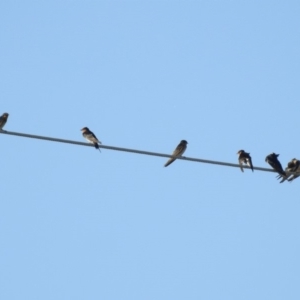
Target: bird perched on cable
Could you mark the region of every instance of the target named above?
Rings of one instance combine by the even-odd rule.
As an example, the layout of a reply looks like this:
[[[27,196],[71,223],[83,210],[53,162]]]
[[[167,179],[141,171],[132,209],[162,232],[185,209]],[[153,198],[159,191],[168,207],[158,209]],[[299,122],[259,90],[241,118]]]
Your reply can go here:
[[[278,154],[273,153],[269,155],[268,155],[265,160],[271,167],[281,175],[285,177],[286,177],[286,173],[283,170],[282,166],[277,157],[280,155]]]
[[[277,179],[283,179],[279,182],[282,183],[286,180],[290,181],[299,176],[299,175],[295,177],[292,176],[296,176],[294,174],[298,168],[300,164],[300,161],[295,158],[293,158],[289,163],[288,161],[287,167],[285,169],[286,176],[279,175],[278,174]]]
[[[250,153],[245,152],[244,150],[239,150],[237,154],[239,154],[238,160],[240,165],[241,171],[244,172],[243,168],[243,164],[245,164],[249,166],[252,170],[253,171],[252,159],[251,158]]]
[[[172,156],[175,156],[173,157],[172,157],[168,160],[164,166],[166,167],[176,160],[176,158],[182,156],[182,155],[185,151],[187,147],[188,142],[185,140],[181,140],[181,141],[176,148],[172,154]]]
[[[8,113],[4,113],[0,118],[0,130],[3,130],[3,128],[7,121],[9,115]]]
[[[90,131],[88,127],[85,127],[81,129],[83,137],[88,141],[93,144],[94,144],[95,148],[99,150],[101,153],[100,149],[99,148],[99,144],[101,144],[101,140],[100,142],[92,131]]]
[[[294,159],[295,160],[294,162],[295,166],[293,170],[295,173],[287,180],[290,182],[299,177],[300,175],[300,161],[295,159]]]

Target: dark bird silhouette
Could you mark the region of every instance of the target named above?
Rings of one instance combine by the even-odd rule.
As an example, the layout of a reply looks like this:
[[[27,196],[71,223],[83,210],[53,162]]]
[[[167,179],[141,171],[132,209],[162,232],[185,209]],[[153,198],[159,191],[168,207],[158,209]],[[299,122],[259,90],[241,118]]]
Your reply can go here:
[[[253,169],[252,160],[250,155],[251,154],[244,151],[245,150],[241,150],[236,154],[239,154],[238,160],[240,165],[241,171],[244,172],[243,168],[243,164],[245,164],[249,166],[252,170],[253,171],[254,171]]]
[[[3,128],[7,121],[9,115],[8,113],[4,113],[0,118],[0,130],[3,130]]]
[[[185,151],[187,147],[188,142],[185,140],[181,140],[181,141],[176,148],[172,154],[172,156],[175,156],[173,157],[172,157],[168,160],[164,166],[166,167],[176,160],[176,158],[182,156],[182,155]]]
[[[269,155],[268,155],[265,160],[271,167],[281,175],[285,177],[286,177],[286,173],[283,170],[282,166],[277,157],[280,155],[278,154],[273,153]]]

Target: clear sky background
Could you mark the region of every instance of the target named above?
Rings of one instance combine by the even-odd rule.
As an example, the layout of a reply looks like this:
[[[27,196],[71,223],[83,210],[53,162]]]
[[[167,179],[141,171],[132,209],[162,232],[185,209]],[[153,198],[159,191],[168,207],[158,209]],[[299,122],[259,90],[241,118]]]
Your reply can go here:
[[[283,166],[292,158],[299,158],[300,1],[234,1],[2,1],[0,5],[0,114],[8,112],[10,116],[5,128],[10,131],[83,141],[80,129],[87,125],[104,144],[170,154],[183,138],[189,142],[185,156],[237,163],[237,151],[243,149],[250,152],[255,166],[266,167],[265,157],[272,152],[278,153]],[[0,298],[5,300],[20,299],[106,299],[144,299],[232,299],[300,299],[299,179],[291,183],[278,184],[275,173],[245,170],[179,160],[164,169],[165,158],[155,157],[105,150],[101,153],[91,148],[4,135],[0,135],[1,158],[0,229]]]

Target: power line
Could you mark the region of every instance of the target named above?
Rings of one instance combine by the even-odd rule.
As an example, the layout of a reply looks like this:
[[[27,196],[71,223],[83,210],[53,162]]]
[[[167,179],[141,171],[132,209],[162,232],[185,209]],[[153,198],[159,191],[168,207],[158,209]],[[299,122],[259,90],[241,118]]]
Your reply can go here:
[[[78,145],[83,146],[94,147],[93,144],[81,142],[70,140],[56,138],[41,136],[29,134],[0,130],[0,133],[10,135],[18,136],[27,138],[31,138],[50,141]],[[138,154],[154,156],[170,158],[172,155],[160,153],[145,151],[133,149],[125,148],[110,146],[103,145],[99,145],[100,148],[111,150],[126,152],[134,153]],[[189,161],[219,165],[225,166],[232,167],[240,168],[240,165],[231,163],[217,161],[207,160],[196,158],[187,157],[183,156],[184,157],[178,157],[177,159],[185,160]],[[272,172],[276,172],[275,170],[271,169],[264,168],[258,167],[254,167],[252,168],[259,171]],[[243,166],[243,168],[250,169],[250,166]]]

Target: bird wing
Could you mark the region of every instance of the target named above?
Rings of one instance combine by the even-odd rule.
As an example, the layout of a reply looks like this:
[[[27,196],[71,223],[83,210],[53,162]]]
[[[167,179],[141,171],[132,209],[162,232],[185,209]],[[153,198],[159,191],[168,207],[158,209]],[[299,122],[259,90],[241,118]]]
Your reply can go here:
[[[253,170],[251,171],[254,171],[253,168],[252,160],[250,156],[248,158],[248,163],[249,167]]]
[[[270,165],[280,174],[286,177],[286,176],[285,172],[284,172],[280,162],[277,160],[271,160]]]
[[[92,142],[94,143],[98,143],[102,144],[101,143],[97,138],[91,131],[90,133],[88,133],[85,135],[86,139],[87,139]]]
[[[175,156],[173,157],[172,157],[168,160],[164,166],[166,167],[176,160],[176,158],[180,156],[184,153],[186,149],[186,145],[181,143],[176,147],[176,148],[172,154],[172,156]]]

